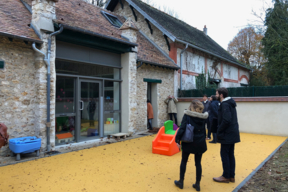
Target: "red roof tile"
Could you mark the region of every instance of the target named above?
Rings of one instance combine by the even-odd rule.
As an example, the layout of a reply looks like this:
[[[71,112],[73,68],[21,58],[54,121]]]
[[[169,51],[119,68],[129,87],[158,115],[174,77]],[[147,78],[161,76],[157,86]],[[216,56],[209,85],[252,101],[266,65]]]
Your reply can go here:
[[[138,59],[145,62],[146,61],[153,64],[153,63],[163,65],[163,67],[175,68],[179,68],[176,64],[169,59],[162,53],[150,42],[139,32],[138,33],[137,37],[138,51]]]
[[[20,0],[1,0],[0,3],[0,35],[5,35],[25,40],[32,41],[41,42],[41,41],[32,28],[28,27],[31,21],[31,15],[30,13]]]
[[[107,10],[101,8],[85,2],[82,0],[62,0],[56,3],[56,14],[57,18],[54,22],[61,23],[67,25],[71,27],[75,27],[97,33],[101,34],[121,40],[127,41],[126,39],[121,37],[122,31],[118,28],[114,26],[102,15],[101,11],[104,11],[117,17],[123,23],[125,22],[125,18]],[[138,56],[139,60],[148,62],[152,64],[157,64],[168,67],[173,68],[178,68],[178,66],[163,54],[139,32],[137,32]],[[32,0],[24,0],[31,6]]]
[[[60,0],[56,5],[56,14],[57,18],[55,22],[64,24],[69,26],[83,29],[108,36],[108,37],[112,37],[120,40],[127,41],[126,39],[121,37],[122,31],[118,28],[114,26],[102,15],[101,11],[109,12],[111,14],[116,16],[115,14],[94,5],[87,3],[82,0]]]

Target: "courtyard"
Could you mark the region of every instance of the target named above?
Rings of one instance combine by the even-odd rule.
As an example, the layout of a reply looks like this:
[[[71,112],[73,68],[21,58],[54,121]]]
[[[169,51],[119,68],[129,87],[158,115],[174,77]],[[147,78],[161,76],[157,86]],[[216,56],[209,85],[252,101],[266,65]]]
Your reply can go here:
[[[16,192],[23,191],[30,192],[63,191],[67,192],[114,191],[144,191],[181,191],[174,186],[174,180],[179,179],[179,169],[181,157],[181,153],[169,157],[151,153],[152,143],[155,135],[151,135],[97,147],[67,153],[6,166],[0,168],[1,177],[0,191],[7,192]],[[203,175],[201,183],[201,191],[225,192],[232,191],[250,174],[273,152],[287,139],[285,137],[241,133],[241,143],[237,144],[235,149],[236,163],[236,183],[224,184],[213,182],[212,177],[219,176],[222,174],[222,168],[220,156],[220,144],[213,144],[207,143],[208,147],[208,151],[203,155],[202,163]],[[194,157],[190,156],[187,168],[183,191],[193,191],[192,184],[195,180],[195,174]]]

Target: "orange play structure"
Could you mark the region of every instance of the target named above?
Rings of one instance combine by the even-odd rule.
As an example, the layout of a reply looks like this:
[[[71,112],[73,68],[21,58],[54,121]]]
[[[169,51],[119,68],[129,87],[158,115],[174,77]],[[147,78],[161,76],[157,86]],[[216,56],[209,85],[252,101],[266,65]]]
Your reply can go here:
[[[173,129],[173,121],[166,121],[164,124],[164,126],[160,128],[157,135],[153,141],[152,144],[152,153],[164,155],[171,156],[179,152],[181,152],[180,151],[175,141],[176,133],[177,135],[177,129],[175,132]]]

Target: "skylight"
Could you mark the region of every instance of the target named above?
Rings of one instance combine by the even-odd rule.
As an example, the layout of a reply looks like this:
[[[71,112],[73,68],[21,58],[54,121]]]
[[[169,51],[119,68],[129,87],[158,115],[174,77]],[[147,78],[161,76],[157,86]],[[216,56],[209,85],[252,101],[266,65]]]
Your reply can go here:
[[[121,21],[115,16],[105,12],[102,12],[102,13],[109,22],[114,26],[118,28],[120,28],[122,25]]]

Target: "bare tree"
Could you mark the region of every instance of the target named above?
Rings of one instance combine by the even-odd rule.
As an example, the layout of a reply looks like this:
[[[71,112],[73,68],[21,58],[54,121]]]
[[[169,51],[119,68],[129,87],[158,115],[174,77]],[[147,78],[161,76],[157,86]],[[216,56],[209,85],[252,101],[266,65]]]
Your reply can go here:
[[[254,17],[254,19],[250,20],[247,21],[249,22],[248,26],[254,27],[258,33],[264,35],[266,28],[264,24],[265,22],[266,10],[269,8],[273,7],[273,4],[271,0],[260,0],[262,5],[261,6],[258,10],[254,9],[253,8],[251,13]]]
[[[93,5],[100,7],[104,7],[107,2],[107,0],[84,0],[85,2],[90,3]]]

